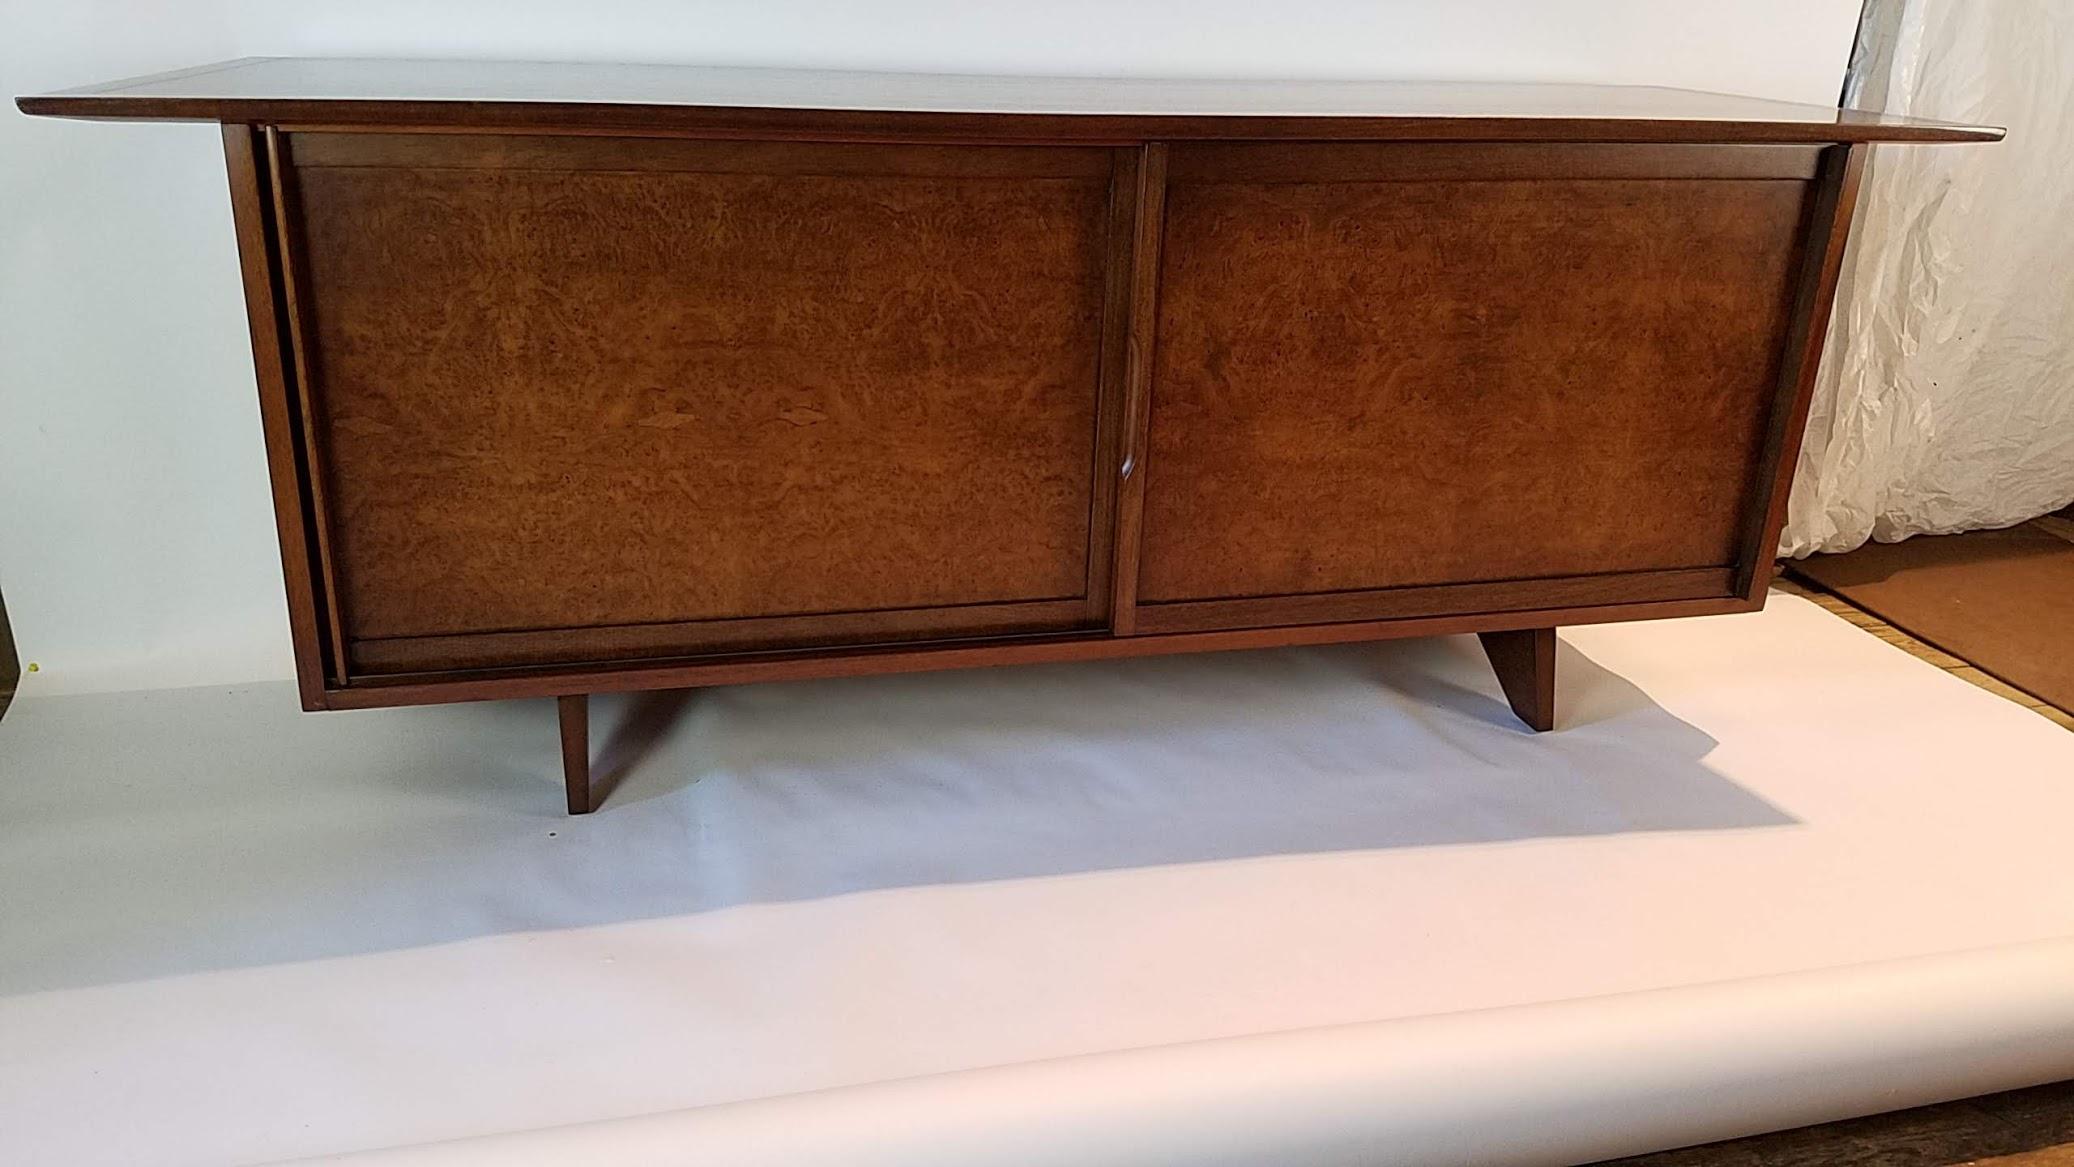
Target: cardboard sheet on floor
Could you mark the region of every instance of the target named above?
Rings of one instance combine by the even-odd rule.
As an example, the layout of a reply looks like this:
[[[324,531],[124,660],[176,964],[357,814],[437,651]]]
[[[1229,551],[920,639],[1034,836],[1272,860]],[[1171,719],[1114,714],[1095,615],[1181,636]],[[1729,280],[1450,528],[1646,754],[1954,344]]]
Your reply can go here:
[[[1758,615],[1565,630],[1559,731],[1536,737],[1516,726],[1471,638],[713,690],[644,717],[665,731],[599,815],[564,819],[547,702],[302,716],[287,686],[20,700],[0,736],[0,1130],[22,1162],[230,1163],[377,1150],[376,1162],[866,1163],[1565,1163],[2074,1075],[2074,734],[1940,672],[1791,596]]]
[[[1901,629],[1962,658],[2050,704],[2074,713],[2074,543],[2029,524],[2009,529],[1970,531],[1957,535],[1919,536],[1894,544],[1869,543],[1845,554],[1811,556],[1792,565],[1792,570]]]

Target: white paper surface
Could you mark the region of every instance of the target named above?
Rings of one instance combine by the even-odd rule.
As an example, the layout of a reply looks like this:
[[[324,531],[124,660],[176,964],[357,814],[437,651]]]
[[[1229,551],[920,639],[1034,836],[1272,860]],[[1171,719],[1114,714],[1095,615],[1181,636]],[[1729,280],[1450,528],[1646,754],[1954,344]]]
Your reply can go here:
[[[1535,737],[1516,727],[1471,638],[714,690],[696,695],[673,730],[597,816],[563,819],[547,702],[300,716],[286,687],[25,700],[0,731],[0,1129],[27,1162],[240,1163],[602,1122],[540,1143],[607,1160],[632,1136],[609,1120],[824,1092],[833,1110],[802,1101],[688,1120],[771,1155],[822,1129],[836,1148],[955,1149],[1031,1098],[967,1072],[1170,1049],[1146,1106],[1114,1107],[1113,1078],[1042,1071],[1061,1149],[1107,1148],[1098,1162],[1168,1161],[1178,1113],[1246,1148],[1308,1131],[1278,1162],[1335,1162],[1335,1137],[1403,1139],[1408,1163],[1464,1161],[1463,1139],[1545,1160],[1625,1130],[1672,1142],[2074,1074],[2063,975],[2074,910],[2064,824],[2074,820],[2074,735],[1917,661],[1794,598],[1758,615],[1566,630],[1560,731]],[[977,1102],[883,1110],[844,1092],[930,1076]],[[1649,992],[1742,981],[1727,1012],[1648,1014]],[[1825,971],[1820,997],[1864,1002],[1850,1032],[1807,1030],[1800,978]],[[1288,1071],[1268,1111],[1232,1110],[1244,1066]],[[1577,1043],[1615,1030],[1543,1008],[1568,1000],[1629,1018],[1634,1044]],[[1472,1043],[1437,1019],[1383,1036],[1367,1026],[1522,1010]],[[1215,1043],[1310,1032],[1294,1045],[1234,1058]],[[1553,1143],[1535,1096],[1560,1100],[1578,1124]],[[1926,959],[1936,967],[1900,982],[1847,971]],[[2038,944],[2019,977],[1979,953]],[[1410,1081],[1427,1082],[1419,1107],[1382,1106]]]
[[[1968,1096],[2063,1074],[2074,1035],[2074,941],[2058,941],[1717,984],[1211,1041],[981,1070],[592,1124],[330,1158],[343,1167],[478,1167],[515,1162],[581,1164],[607,1158],[618,1167],[695,1164],[874,1167],[998,1163],[1032,1167],[1151,1163],[1222,1167],[1291,1163],[1360,1167],[1417,1162],[1519,1167],[1580,1163],[1749,1133],[1755,1120],[1778,1128]]]

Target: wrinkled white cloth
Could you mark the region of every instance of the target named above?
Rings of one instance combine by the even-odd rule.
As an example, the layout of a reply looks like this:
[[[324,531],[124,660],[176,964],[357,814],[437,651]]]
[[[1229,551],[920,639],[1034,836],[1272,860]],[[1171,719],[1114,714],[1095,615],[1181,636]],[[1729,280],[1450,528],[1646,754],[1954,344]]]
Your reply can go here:
[[[2008,127],[2004,143],[1947,146],[1881,145],[1871,153],[1782,542],[1785,555],[1848,550],[1872,539],[1891,543],[1912,535],[2007,526],[2074,502],[2074,7],[2061,0],[1874,0],[1867,10],[1847,105]]]

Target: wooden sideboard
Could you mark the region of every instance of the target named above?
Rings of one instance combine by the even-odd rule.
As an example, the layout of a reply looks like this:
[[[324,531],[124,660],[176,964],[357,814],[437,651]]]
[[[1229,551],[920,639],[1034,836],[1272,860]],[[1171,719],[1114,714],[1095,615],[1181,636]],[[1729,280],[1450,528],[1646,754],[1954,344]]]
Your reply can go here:
[[[1516,713],[1536,730],[1553,725],[1556,626],[1751,610],[1762,606],[1867,143],[1992,141],[1999,130],[1673,90],[1576,86],[1110,81],[618,66],[254,59],[19,100],[29,114],[222,122],[302,702],[311,710],[524,696],[560,697],[569,810],[591,810],[587,693],[1477,631]]]

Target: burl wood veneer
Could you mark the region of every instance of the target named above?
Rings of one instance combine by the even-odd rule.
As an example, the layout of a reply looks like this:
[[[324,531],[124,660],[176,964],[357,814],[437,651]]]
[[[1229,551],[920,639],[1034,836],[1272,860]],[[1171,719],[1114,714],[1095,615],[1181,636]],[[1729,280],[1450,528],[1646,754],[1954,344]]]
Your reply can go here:
[[[1867,143],[1994,140],[1997,130],[1679,91],[1585,87],[1091,81],[673,68],[257,59],[19,100],[27,113],[223,123],[302,698],[311,710],[533,695],[558,697],[570,811],[592,810],[586,693],[1475,631],[1524,722],[1552,728],[1557,625],[1750,610],[1761,606]]]

